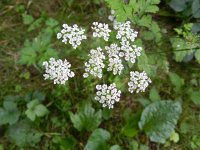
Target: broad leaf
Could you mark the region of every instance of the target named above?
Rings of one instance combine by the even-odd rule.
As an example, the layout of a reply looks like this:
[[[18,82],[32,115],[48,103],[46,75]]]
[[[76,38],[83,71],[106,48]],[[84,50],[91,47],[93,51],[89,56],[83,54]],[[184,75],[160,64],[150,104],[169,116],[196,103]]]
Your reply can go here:
[[[159,101],[155,102],[146,107],[142,113],[141,118],[139,124],[140,129],[143,129],[152,142],[165,143],[166,139],[168,139],[173,131],[176,125],[179,118],[179,116],[182,110],[181,106],[179,102],[169,101]]]
[[[200,1],[198,0],[194,0],[192,4],[192,13],[195,19],[196,18],[200,18]]]
[[[106,144],[106,140],[107,142],[110,138],[111,137],[109,132],[103,129],[99,128],[95,130],[94,130],[92,134],[90,136],[85,147],[84,146],[84,150],[108,150],[108,145]]]
[[[20,113],[17,107],[17,104],[12,101],[4,101],[3,106],[3,108],[0,108],[0,125],[10,123],[8,124],[13,124],[17,122],[19,118],[20,114]]]
[[[169,4],[171,8],[177,12],[181,12],[182,11],[187,7],[186,0],[171,0]]]
[[[100,124],[102,119],[102,112],[100,109],[99,111],[95,113],[95,110],[96,109],[92,108],[91,104],[85,104],[78,113],[74,114],[70,112],[69,115],[70,113],[70,118],[72,122],[74,127],[78,130],[80,131],[84,129],[88,131],[92,131],[97,128]]]
[[[29,122],[28,122],[24,120],[22,121],[20,121],[20,122],[13,125],[9,126],[8,130],[6,134],[9,140],[10,140],[16,144],[17,146],[22,147],[29,146],[33,146],[41,140],[42,133],[41,133],[30,126]]]

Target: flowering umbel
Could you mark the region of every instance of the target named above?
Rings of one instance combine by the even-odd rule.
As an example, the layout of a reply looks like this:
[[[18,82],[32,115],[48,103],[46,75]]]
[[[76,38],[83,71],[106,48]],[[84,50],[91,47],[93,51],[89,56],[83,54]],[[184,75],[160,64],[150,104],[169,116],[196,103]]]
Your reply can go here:
[[[128,87],[129,92],[133,93],[135,91],[137,92],[135,93],[144,92],[147,87],[148,87],[149,83],[151,83],[151,80],[147,75],[145,71],[141,72],[141,73],[137,71],[131,71],[130,74],[130,81],[128,83],[129,89]]]
[[[100,47],[99,46],[96,50],[92,49],[93,50],[90,50],[89,58],[88,62],[85,63],[85,73],[83,75],[84,78],[87,78],[89,75],[90,74],[96,77],[101,78],[102,78],[102,69],[103,69],[105,65],[104,65],[103,61],[105,58],[105,56]]]
[[[120,98],[121,92],[120,90],[117,90],[116,85],[117,84],[113,83],[108,86],[107,84],[100,85],[96,85],[96,91],[97,89],[95,100],[102,104],[103,107],[108,107],[109,109],[113,108],[115,103],[118,102],[119,102]]]
[[[87,39],[86,35],[84,35],[85,29],[81,28],[79,28],[77,24],[75,24],[72,26],[66,25],[68,24],[63,24],[63,28],[60,33],[57,34],[57,39],[61,39],[62,37],[62,42],[66,44],[68,43],[71,44],[74,49],[75,49],[80,45],[82,40]]]
[[[93,22],[93,26],[91,27],[93,31],[93,37],[103,37],[105,41],[108,41],[110,35],[109,34],[111,31],[108,26],[108,24],[103,23]]]
[[[50,58],[49,62],[45,61],[44,63],[43,61],[43,65],[45,68],[45,74],[43,75],[45,80],[47,79],[54,80],[54,84],[65,84],[65,83],[68,79],[73,77],[75,76],[74,72],[70,70],[71,64],[65,59],[63,62],[61,59],[55,60],[54,58]]]
[[[102,79],[104,70],[111,71],[115,75],[121,75],[123,71],[126,66],[125,63],[128,62],[135,64],[137,57],[141,56],[142,48],[134,44],[136,37],[137,39],[138,32],[131,28],[131,22],[127,21],[124,23],[118,22],[115,18],[114,13],[116,12],[112,11],[110,17],[109,15],[109,20],[113,21],[113,28],[116,32],[116,39],[119,41],[103,47],[98,46],[96,49],[91,49],[88,55],[88,59],[85,63],[85,67],[83,75],[84,78],[87,78],[91,75],[96,78]],[[54,81],[54,84],[65,84],[68,79],[75,76],[74,72],[70,70],[71,64],[66,60],[63,61],[59,59],[55,60],[54,58],[50,58],[50,60],[43,63],[45,70],[44,79],[50,79]],[[102,104],[103,107],[107,107],[110,109],[114,107],[114,104],[120,100],[121,91],[116,88],[116,84],[114,83],[109,85],[105,84],[101,85],[96,85],[96,93],[95,100]],[[57,38],[62,40],[65,44],[70,43],[75,50],[81,43],[82,41],[87,38],[84,33],[85,29],[79,27],[75,23],[72,27],[66,24],[63,24],[63,28],[60,33],[57,34]],[[145,71],[141,72],[135,71],[130,71],[130,80],[128,83],[128,91],[132,93],[135,92],[137,93],[145,91],[151,81],[151,80],[147,75]],[[106,23],[93,22],[91,28],[93,37],[102,38],[106,41],[108,41],[110,36],[111,31]]]

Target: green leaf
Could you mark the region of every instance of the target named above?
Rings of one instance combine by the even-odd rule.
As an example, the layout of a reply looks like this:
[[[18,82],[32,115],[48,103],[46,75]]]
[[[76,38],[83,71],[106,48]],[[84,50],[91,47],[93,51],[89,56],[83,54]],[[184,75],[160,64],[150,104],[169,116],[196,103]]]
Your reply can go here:
[[[28,108],[25,112],[25,113],[30,120],[34,121],[37,115],[37,117],[42,117],[49,113],[48,109],[42,104],[40,104],[40,102],[36,99],[34,100],[33,100],[27,104],[27,108]]]
[[[36,117],[36,115],[33,110],[29,109],[28,108],[25,112],[26,116],[31,120],[34,121]]]
[[[42,133],[39,132],[30,126],[29,122],[28,122],[24,120],[22,121],[21,121],[8,127],[8,131],[7,131],[6,135],[8,138],[10,140],[16,144],[17,146],[22,147],[29,146],[33,146],[38,143],[41,139]]]
[[[193,53],[193,50],[192,49],[196,47],[194,47],[189,43],[183,39],[181,38],[171,38],[170,41],[171,41],[175,56],[175,60],[178,62],[181,62],[184,58],[186,55]],[[187,49],[189,50],[184,50]]]
[[[177,12],[181,12],[182,11],[187,7],[186,0],[171,0],[169,4],[171,8]]]
[[[24,14],[22,15],[23,21],[23,23],[27,25],[31,24],[34,20],[34,18],[30,15]]]
[[[36,57],[37,57],[36,53],[32,47],[25,47],[21,49],[20,54],[19,63],[24,65],[25,64],[29,66],[35,64],[36,62]]]
[[[57,144],[59,145],[59,150],[73,150],[75,146],[77,143],[76,139],[72,136],[68,136],[63,138],[64,137],[58,136],[54,136],[52,141]]]
[[[196,18],[200,18],[200,1],[198,0],[194,0],[192,4],[192,13],[195,19]]]
[[[10,125],[16,123],[18,121],[20,114],[20,113],[17,107],[17,104],[12,101],[4,101],[3,106],[3,108],[0,108],[0,125],[9,123]]]
[[[179,116],[182,110],[181,106],[179,102],[169,101],[158,101],[156,102],[155,102],[146,107],[142,113],[141,118],[139,124],[140,129],[143,129],[151,141],[159,143],[165,143],[166,139],[168,139],[173,131],[176,125],[179,118]]]
[[[45,22],[47,26],[51,27],[52,28],[58,25],[59,24],[58,21],[52,18],[48,18],[46,22]]]
[[[109,150],[122,150],[122,148],[118,145],[115,145],[111,146]]]
[[[140,113],[136,113],[136,114],[131,111],[132,112],[124,112],[124,117],[126,117],[125,120],[126,118],[126,123],[124,127],[122,128],[122,132],[125,136],[129,137],[133,137],[137,135],[139,131],[138,124],[139,119],[140,121]]]
[[[107,108],[103,108],[102,113],[102,115],[103,119],[108,120],[112,117],[112,110]]]
[[[99,128],[95,130],[94,130],[90,136],[85,147],[84,146],[84,150],[108,150],[108,145],[107,147],[106,140],[107,142],[110,138],[111,137],[109,132],[103,129]]]
[[[179,91],[184,84],[184,79],[179,76],[178,74],[170,72],[169,75],[170,80],[171,82],[175,87],[175,91]]]
[[[148,75],[152,76],[153,74],[152,70],[152,66],[149,64],[147,54],[146,56],[144,49],[141,54],[142,55],[137,58],[138,62],[137,60],[138,67],[140,70],[144,70]]]
[[[155,87],[153,87],[150,92],[150,93],[149,97],[151,101],[156,101],[161,100],[159,93]]]
[[[4,150],[4,147],[1,143],[0,146],[0,150]]]
[[[44,106],[44,105],[40,104],[36,106],[34,110],[36,115],[39,117],[42,117],[49,113],[48,109]]]
[[[71,122],[72,120],[73,125],[76,129],[80,131],[84,129],[88,131],[92,131],[97,128],[100,124],[102,119],[102,112],[100,109],[99,111],[95,113],[95,109],[93,108],[92,108],[91,104],[88,104],[88,103],[84,105],[78,113],[74,114],[70,112],[69,111]]]
[[[170,141],[174,141],[172,142],[177,143],[179,140],[179,134],[178,133],[174,131],[174,133],[173,131],[171,135],[170,136]]]
[[[200,49],[196,50],[195,54],[194,54],[196,59],[199,64],[200,64]]]
[[[138,20],[138,24],[139,26],[143,26],[149,28],[151,26],[152,20],[152,16],[148,15],[144,15],[143,17],[142,15],[142,18]]]
[[[190,97],[193,103],[197,104],[195,105],[200,105],[200,91],[192,91],[190,95]]]

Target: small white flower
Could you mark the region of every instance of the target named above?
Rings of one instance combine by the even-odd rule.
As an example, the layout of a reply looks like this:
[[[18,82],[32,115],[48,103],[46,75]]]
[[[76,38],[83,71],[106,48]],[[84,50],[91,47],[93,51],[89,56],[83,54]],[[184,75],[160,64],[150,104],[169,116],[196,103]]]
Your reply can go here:
[[[124,23],[119,22],[115,21],[113,25],[114,29],[117,30],[117,34],[116,37],[117,39],[121,39],[122,43],[123,42],[130,40],[132,42],[134,42],[136,37],[137,37],[138,32],[133,30],[131,27],[131,22],[129,21],[127,21]]]
[[[57,33],[57,39],[61,39],[62,37],[62,42],[66,44],[68,43],[71,44],[74,49],[75,49],[80,45],[82,40],[87,39],[86,35],[84,35],[85,29],[77,27],[79,26],[75,24],[72,26],[70,26],[66,24],[63,24],[62,28],[63,26],[63,28],[60,33]]]
[[[114,107],[114,103],[117,102],[119,102],[120,98],[121,92],[120,90],[117,90],[116,85],[115,83],[111,84],[109,86],[106,84],[100,85],[96,85],[96,89],[97,89],[95,100],[96,100],[101,103],[103,107],[108,107],[110,109]]]
[[[128,61],[129,61],[134,64],[136,61],[136,57],[137,57],[141,55],[142,47],[138,47],[135,45],[130,45],[130,43],[128,41],[124,42],[126,41],[120,43],[122,44],[121,49],[124,53],[125,60]]]
[[[109,60],[108,58],[109,62],[108,66],[107,71],[113,71],[113,73],[114,75],[119,74],[120,76],[122,69],[123,71],[124,67],[122,63],[122,59],[121,61],[120,56],[122,56],[122,52],[120,52],[120,47],[116,46],[118,45],[114,43],[109,46],[106,46],[105,49],[108,54]]]
[[[71,65],[66,59],[63,61],[60,59],[56,60],[53,58],[49,58],[51,59],[47,62],[48,61],[43,62],[43,66],[45,67],[45,74],[43,74],[45,80],[47,79],[54,80],[54,84],[65,84],[65,83],[68,79],[73,77],[75,76],[74,72],[70,70]]]
[[[103,23],[93,22],[93,26],[91,27],[93,31],[93,37],[103,37],[105,41],[108,41],[110,34],[109,34],[111,31],[108,26],[108,24]]]
[[[87,78],[89,75],[90,74],[96,77],[101,78],[102,78],[102,70],[105,66],[103,62],[103,61],[105,58],[105,56],[100,47],[99,46],[96,50],[92,49],[90,50],[90,54],[88,56],[90,57],[88,61],[88,62],[85,63],[85,73],[83,75],[84,78]]]
[[[145,71],[144,71],[140,73],[137,71],[131,71],[130,74],[130,81],[128,83],[129,89],[128,87],[129,92],[134,93],[132,92],[136,91],[136,93],[142,92],[146,91],[145,90],[152,81],[151,80],[147,75]]]

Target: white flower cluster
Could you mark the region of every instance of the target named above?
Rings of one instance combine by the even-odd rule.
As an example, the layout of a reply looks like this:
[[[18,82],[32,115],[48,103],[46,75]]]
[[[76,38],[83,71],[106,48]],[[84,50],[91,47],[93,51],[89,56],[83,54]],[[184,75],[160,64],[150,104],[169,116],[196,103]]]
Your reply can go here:
[[[108,66],[107,71],[113,71],[113,72],[114,75],[119,74],[120,76],[122,69],[123,71],[124,67],[122,63],[122,59],[121,61],[120,57],[123,57],[124,54],[120,52],[120,47],[116,46],[118,45],[114,43],[114,44],[109,45],[111,46],[106,46],[105,49],[108,54],[109,59],[109,63]]]
[[[131,71],[130,74],[130,82],[128,82],[129,89],[128,87],[129,92],[133,93],[135,91],[137,92],[135,93],[144,92],[147,87],[148,87],[149,83],[151,83],[151,80],[147,75],[145,71],[141,72],[141,73],[137,71]]]
[[[116,37],[117,39],[121,39],[122,42],[128,41],[131,40],[129,41],[134,42],[136,37],[137,37],[138,32],[133,30],[131,27],[131,23],[130,21],[126,21],[125,23],[118,22],[114,23],[114,29],[117,30],[117,34]]]
[[[93,37],[103,37],[105,41],[108,41],[110,35],[109,34],[111,31],[108,26],[108,24],[103,23],[93,22],[93,26],[91,27],[93,31]]]
[[[62,42],[66,44],[69,42],[69,44],[71,44],[74,49],[78,48],[76,47],[80,45],[82,40],[85,39],[87,39],[86,35],[84,35],[85,29],[81,28],[79,28],[77,24],[75,24],[72,26],[66,25],[68,24],[63,24],[63,28],[60,33],[57,34],[57,39],[61,39],[62,37]]]
[[[83,75],[84,78],[86,78],[90,75],[89,74],[96,76],[94,77],[102,78],[102,70],[105,66],[103,62],[103,61],[105,58],[105,56],[100,47],[99,46],[96,50],[92,49],[91,51],[90,49],[90,54],[88,56],[90,57],[88,61],[88,62],[85,63],[85,73]]]
[[[142,47],[138,47],[135,45],[130,45],[130,43],[128,42],[122,42],[125,44],[122,44],[121,49],[124,53],[124,57],[126,61],[129,61],[134,64],[136,59],[136,57],[140,56],[141,55]]]
[[[45,68],[45,74],[43,75],[45,80],[47,79],[54,80],[54,84],[65,84],[65,83],[68,79],[73,77],[75,76],[74,72],[70,70],[71,64],[65,59],[63,62],[61,59],[55,60],[54,58],[50,58],[49,62],[45,61],[44,60],[43,65]]]
[[[119,102],[120,98],[121,92],[120,90],[117,90],[116,85],[115,83],[111,84],[109,86],[105,84],[101,85],[96,85],[96,89],[97,89],[95,100],[96,100],[101,103],[103,107],[108,107],[110,109],[114,107],[114,103],[117,102]]]

